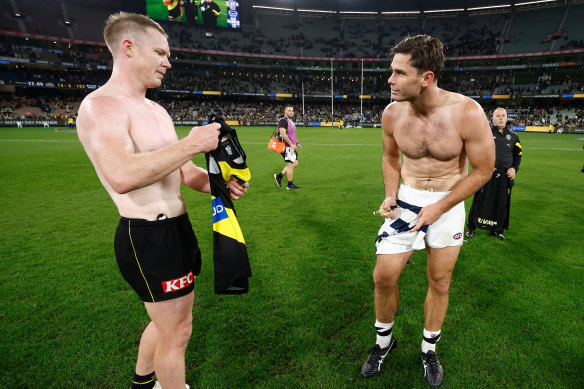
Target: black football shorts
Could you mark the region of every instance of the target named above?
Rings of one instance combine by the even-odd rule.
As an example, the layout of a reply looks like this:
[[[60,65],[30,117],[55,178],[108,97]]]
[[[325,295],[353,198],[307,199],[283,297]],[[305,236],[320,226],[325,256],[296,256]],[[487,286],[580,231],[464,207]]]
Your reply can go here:
[[[194,290],[195,276],[199,274],[201,267],[201,255],[196,237],[187,214],[176,217],[153,221],[135,219],[121,218],[116,231],[114,245],[115,253],[118,266],[123,277],[144,302],[155,302],[168,300],[184,296]]]

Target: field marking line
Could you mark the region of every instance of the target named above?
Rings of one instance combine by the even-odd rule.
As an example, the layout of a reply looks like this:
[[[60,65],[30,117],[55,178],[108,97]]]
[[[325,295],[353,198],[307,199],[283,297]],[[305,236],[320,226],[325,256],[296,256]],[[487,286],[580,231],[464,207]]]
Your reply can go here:
[[[0,142],[37,142],[58,143],[62,142],[69,143],[81,143],[77,140],[68,140],[64,139],[60,140],[44,140],[40,139],[36,140],[30,139],[0,139]],[[353,143],[345,144],[323,143],[303,143],[304,145],[313,146],[324,146],[328,147],[335,146],[369,146],[380,147],[383,145],[381,143],[377,144],[359,144]],[[584,149],[578,148],[552,148],[530,147],[524,147],[524,150],[548,150],[571,151],[579,151]],[[257,145],[262,145],[268,143],[262,142],[244,142],[244,144]]]
[[[62,142],[71,143],[81,143],[77,140],[64,140],[66,139],[58,140],[44,140],[38,139],[40,140],[28,139],[0,139],[0,142],[41,142],[58,143]]]

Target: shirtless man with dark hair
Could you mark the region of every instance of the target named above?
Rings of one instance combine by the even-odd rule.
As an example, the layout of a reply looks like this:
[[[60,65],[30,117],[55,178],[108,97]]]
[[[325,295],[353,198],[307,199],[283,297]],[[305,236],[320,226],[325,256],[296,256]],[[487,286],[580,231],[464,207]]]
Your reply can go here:
[[[414,250],[425,249],[427,256],[427,271],[429,286],[424,307],[425,319],[421,351],[425,378],[431,386],[439,386],[443,378],[443,370],[437,358],[435,349],[448,306],[448,293],[453,270],[461,247],[465,221],[464,199],[475,193],[490,177],[494,166],[495,149],[488,121],[481,107],[470,98],[438,88],[437,81],[444,60],[442,43],[438,39],[425,35],[405,38],[392,49],[392,74],[388,81],[393,102],[386,107],[382,116],[384,150],[382,168],[386,196],[380,207],[380,214],[386,218],[377,238],[377,261],[374,273],[377,341],[361,371],[362,376],[369,377],[378,373],[384,358],[398,345],[392,331],[398,304],[398,279]],[[473,167],[472,173],[468,173],[468,162]]]

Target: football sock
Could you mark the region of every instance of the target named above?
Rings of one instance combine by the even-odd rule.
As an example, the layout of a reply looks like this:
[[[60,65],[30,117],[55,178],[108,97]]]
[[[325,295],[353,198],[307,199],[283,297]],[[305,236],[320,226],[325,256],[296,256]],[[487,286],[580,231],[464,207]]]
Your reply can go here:
[[[290,187],[294,185],[293,182],[294,181],[288,181],[288,186]]]
[[[153,372],[149,374],[144,376],[141,376],[136,373],[134,374],[133,383],[131,389],[151,389],[154,387],[155,383],[155,372]]]
[[[427,331],[424,327],[423,334],[423,340],[422,344],[421,349],[423,353],[427,353],[429,351],[434,351],[435,353],[436,343],[440,340],[441,330],[435,331]]]
[[[376,320],[375,326],[377,333],[376,343],[382,348],[387,348],[390,343],[392,335],[392,329],[394,322],[390,323],[382,323]]]
[[[277,177],[280,179],[281,179],[285,176],[284,175],[283,173],[279,173],[278,175],[277,173]]]

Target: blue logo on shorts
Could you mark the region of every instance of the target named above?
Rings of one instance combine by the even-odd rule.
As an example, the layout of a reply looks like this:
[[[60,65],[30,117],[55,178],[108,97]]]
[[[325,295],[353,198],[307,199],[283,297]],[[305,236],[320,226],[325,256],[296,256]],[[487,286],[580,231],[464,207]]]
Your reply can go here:
[[[221,199],[219,198],[212,199],[213,218],[213,222],[214,224],[220,221],[229,217],[223,204]]]

